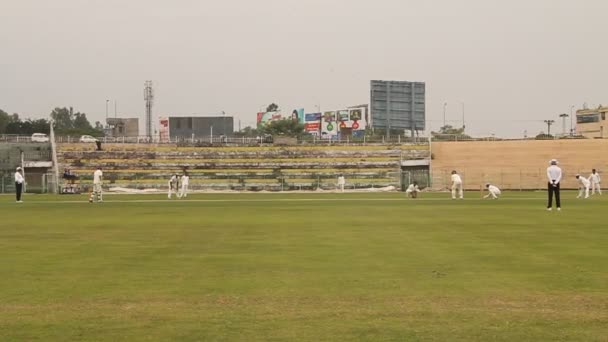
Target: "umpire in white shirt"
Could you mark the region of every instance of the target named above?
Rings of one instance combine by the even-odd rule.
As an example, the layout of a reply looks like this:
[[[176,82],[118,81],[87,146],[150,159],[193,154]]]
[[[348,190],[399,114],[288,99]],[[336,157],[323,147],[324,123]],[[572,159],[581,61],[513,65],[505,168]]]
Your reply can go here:
[[[547,169],[548,185],[548,203],[547,210],[552,211],[553,197],[555,194],[556,203],[556,207],[559,212],[561,210],[560,189],[560,182],[562,178],[562,172],[561,168],[557,166],[558,162],[555,158],[550,161],[550,165]]]
[[[21,203],[23,202],[21,199],[23,189],[23,185],[25,180],[22,174],[22,168],[17,166],[16,171],[14,176],[15,180],[16,200],[17,203]]]

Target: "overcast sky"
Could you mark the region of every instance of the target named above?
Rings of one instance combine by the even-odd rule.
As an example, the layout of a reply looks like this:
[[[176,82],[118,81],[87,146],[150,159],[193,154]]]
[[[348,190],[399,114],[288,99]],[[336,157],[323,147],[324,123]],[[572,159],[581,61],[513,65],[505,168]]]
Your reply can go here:
[[[557,119],[556,130],[561,131],[560,113],[569,112],[571,106],[608,104],[608,1],[601,0],[272,0],[37,0],[0,0],[0,109],[32,118],[46,117],[55,106],[70,106],[87,113],[91,122],[105,118],[106,99],[110,100],[110,115],[114,116],[114,100],[118,102],[118,116],[139,117],[142,131],[144,114],[143,87],[145,79],[154,81],[156,97],[154,115],[213,115],[223,111],[240,119],[242,126],[255,124],[255,113],[271,102],[277,102],[285,111],[304,106],[307,112],[339,109],[347,106],[369,102],[369,80],[375,79],[425,81],[427,89],[427,124],[437,130],[443,119],[443,103],[448,102],[447,117],[451,124],[460,126],[464,102],[468,131],[474,134],[495,134],[501,136],[521,136],[526,128],[531,135],[547,129],[542,120]]]

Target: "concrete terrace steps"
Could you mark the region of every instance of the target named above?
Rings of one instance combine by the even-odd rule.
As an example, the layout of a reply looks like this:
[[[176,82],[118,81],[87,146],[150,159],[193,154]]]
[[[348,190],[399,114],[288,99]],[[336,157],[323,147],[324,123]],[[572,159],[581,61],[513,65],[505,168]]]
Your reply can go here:
[[[60,164],[64,167],[69,167],[79,175],[83,184],[90,183],[93,170],[99,166],[103,168],[107,185],[112,186],[143,189],[148,188],[166,189],[168,180],[172,173],[180,173],[186,168],[190,175],[190,187],[194,189],[274,189],[297,188],[302,189],[335,188],[337,174],[343,174],[349,188],[380,187],[400,184],[397,176],[401,159],[415,159],[428,158],[430,152],[427,145],[334,146],[303,146],[281,147],[268,146],[256,147],[180,147],[161,145],[114,144],[104,145],[104,151],[92,151],[90,147],[79,144],[60,144],[59,149]]]

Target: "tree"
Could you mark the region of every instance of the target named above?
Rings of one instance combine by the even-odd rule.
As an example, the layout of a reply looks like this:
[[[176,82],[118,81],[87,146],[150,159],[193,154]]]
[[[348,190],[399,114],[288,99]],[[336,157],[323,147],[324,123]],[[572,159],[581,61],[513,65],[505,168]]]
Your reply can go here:
[[[95,127],[93,127],[97,130],[102,131],[104,130],[104,128],[101,122],[100,121],[96,121],[95,123]]]
[[[88,120],[85,113],[77,113],[75,115],[74,113],[73,127],[74,129],[85,130],[89,130],[93,129],[93,128]]]
[[[0,110],[0,134],[5,134],[6,132],[6,128],[9,123],[11,119],[8,113],[7,113],[1,109]]]
[[[55,125],[55,129],[59,132],[66,130],[69,130],[73,128],[73,107],[67,108],[61,108],[57,107],[51,112],[50,116],[54,121]]]
[[[281,136],[298,137],[304,135],[304,125],[296,121],[289,119],[278,120],[272,121],[261,127],[260,130],[262,134],[269,134],[275,136]]]
[[[100,136],[103,135],[103,127],[99,128],[96,124],[96,128],[93,128],[87,118],[85,113],[78,112],[74,113],[73,107],[67,108],[65,107],[61,108],[57,107],[49,114],[55,123],[55,129],[58,135],[69,135],[73,136],[86,135]]]
[[[255,137],[260,135],[260,133],[257,129],[250,126],[247,126],[240,131],[235,133],[235,136],[240,137]]]
[[[271,103],[271,104],[267,106],[266,112],[275,112],[279,110],[279,106],[275,103]]]

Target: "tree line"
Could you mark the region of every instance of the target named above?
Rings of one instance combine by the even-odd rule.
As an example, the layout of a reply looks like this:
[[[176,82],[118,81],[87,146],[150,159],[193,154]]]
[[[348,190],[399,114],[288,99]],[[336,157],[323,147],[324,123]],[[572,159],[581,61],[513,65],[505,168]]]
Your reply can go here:
[[[75,112],[72,107],[54,108],[49,116],[54,122],[55,135],[68,135],[77,136],[82,135],[103,136],[103,126],[98,120],[93,127],[90,123],[85,113]],[[9,114],[0,108],[0,134],[29,135],[36,133],[42,133],[49,134],[50,130],[50,119],[22,119],[18,113]]]

